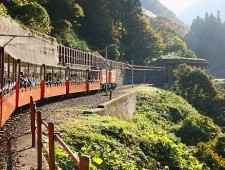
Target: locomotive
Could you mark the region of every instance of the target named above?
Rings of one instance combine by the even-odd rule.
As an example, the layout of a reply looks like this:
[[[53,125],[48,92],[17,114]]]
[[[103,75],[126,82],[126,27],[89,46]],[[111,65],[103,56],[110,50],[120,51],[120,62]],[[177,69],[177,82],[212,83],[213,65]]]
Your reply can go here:
[[[22,26],[11,20],[5,17],[0,16],[0,79],[0,128],[4,125],[9,118],[16,109],[30,103],[30,96],[33,96],[34,101],[37,101],[56,96],[67,95],[77,93],[104,90],[108,85],[108,88],[115,88],[117,85],[117,74],[116,69],[123,70],[126,64],[118,62],[110,60],[106,61],[102,56],[89,53],[63,46],[58,44],[55,38],[39,33]]]

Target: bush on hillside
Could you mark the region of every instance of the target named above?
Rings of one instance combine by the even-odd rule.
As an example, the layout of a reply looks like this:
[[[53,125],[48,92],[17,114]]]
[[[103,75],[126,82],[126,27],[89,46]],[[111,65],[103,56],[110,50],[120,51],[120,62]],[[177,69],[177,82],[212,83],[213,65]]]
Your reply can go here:
[[[196,68],[192,68],[192,67],[185,64],[180,64],[177,69],[174,70],[174,74],[176,81],[176,89],[177,93],[183,97],[191,104],[197,109],[200,111],[206,112],[207,111],[207,107],[210,103],[216,96],[217,95],[217,91],[213,84],[212,80],[205,72],[201,70]]]
[[[208,142],[217,136],[220,132],[220,128],[215,125],[211,119],[205,116],[197,115],[193,116],[190,116],[188,117],[184,120],[180,129],[176,131],[176,135],[180,137],[182,142],[188,145],[196,145],[200,142]]]

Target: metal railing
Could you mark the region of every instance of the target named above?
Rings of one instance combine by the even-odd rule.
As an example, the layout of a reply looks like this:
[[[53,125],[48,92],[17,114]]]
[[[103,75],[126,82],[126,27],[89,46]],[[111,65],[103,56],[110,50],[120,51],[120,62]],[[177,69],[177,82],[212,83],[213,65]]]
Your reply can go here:
[[[79,170],[89,170],[89,164],[90,160],[88,156],[83,156],[79,157],[73,153],[70,149],[60,137],[54,130],[54,123],[52,122],[46,123],[42,118],[42,112],[40,111],[36,111],[36,106],[34,102],[33,103],[33,98],[31,95],[30,100],[31,125],[32,139],[32,147],[35,147],[36,143],[36,136],[37,138],[37,156],[38,170],[42,169],[42,148],[44,149],[47,154],[49,158],[49,170],[54,170],[58,167],[56,167],[55,154],[55,141],[57,141],[63,149],[65,151],[66,151],[72,160],[75,166],[77,166]],[[42,134],[42,124],[48,131],[48,141],[43,139]],[[48,142],[48,148],[47,146],[46,142],[47,144]],[[35,122],[35,118],[36,116],[36,120]]]

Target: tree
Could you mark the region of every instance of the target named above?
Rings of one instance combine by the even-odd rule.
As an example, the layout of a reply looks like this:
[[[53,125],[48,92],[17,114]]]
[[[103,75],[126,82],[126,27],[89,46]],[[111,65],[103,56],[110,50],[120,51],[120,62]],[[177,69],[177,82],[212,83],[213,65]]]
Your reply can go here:
[[[65,44],[63,45],[73,48],[77,48],[75,49],[86,51],[90,51],[90,49],[88,47],[86,42],[79,39],[76,33],[74,31],[71,22],[70,22],[67,20],[60,20],[58,21],[52,23],[52,24],[54,28],[51,35],[54,37],[56,37],[58,42],[61,44]]]
[[[119,46],[116,45],[116,44],[112,44],[107,47],[108,49],[108,58],[113,60],[118,61],[120,58]]]
[[[188,47],[192,49],[196,54],[199,58],[203,58],[208,60],[209,64],[210,73],[218,77],[224,77],[224,74],[223,74],[225,70],[223,64],[225,61],[224,53],[225,51],[225,24],[221,23],[220,13],[218,10],[216,18],[213,14],[210,14],[206,13],[204,19],[197,17],[193,22],[191,26],[191,30],[190,31],[185,38],[187,42]]]
[[[174,70],[174,75],[176,80],[177,80],[176,84],[177,92],[196,108],[201,111],[207,111],[207,106],[211,100],[212,101],[216,96],[217,92],[214,86],[210,77],[201,70],[196,68],[193,68],[184,64],[180,64],[177,69]]]
[[[88,0],[85,1],[81,0],[77,0],[77,3],[83,8],[85,12],[85,16],[83,18],[79,18],[78,21],[81,26],[81,27],[78,28],[79,35],[80,33],[92,47],[96,49],[103,49],[110,44],[118,44],[118,36],[117,31],[114,26],[113,23],[114,22],[111,16],[110,15],[110,7],[108,6],[109,0],[104,1],[100,0],[94,0],[96,1]]]
[[[10,1],[8,0],[4,0],[3,3],[8,10],[8,14],[13,18],[17,20],[24,25],[30,28],[43,33],[48,34],[50,33],[51,29],[51,25],[49,16],[46,10],[41,5],[36,2],[25,0],[14,0]]]
[[[162,53],[164,49],[164,46],[163,41],[159,34],[151,27],[149,22],[145,17],[141,15],[136,15],[138,16],[132,17],[127,21],[125,25],[126,31],[126,36],[125,34],[124,39],[122,42],[125,48],[125,59],[128,60],[134,59],[135,64],[145,64],[149,62],[152,58],[158,58]]]
[[[16,15],[15,17],[25,25],[30,28],[40,32],[42,33],[49,34],[51,31],[50,19],[47,12],[42,6],[35,2],[31,2],[24,5],[20,6],[17,7],[15,11]]]
[[[158,31],[163,39],[163,41],[165,45],[165,50],[163,51],[163,55],[169,55],[173,54],[176,56],[190,58],[194,58],[196,57],[194,53],[194,52],[187,48],[187,43],[180,38],[179,38],[177,33],[176,32],[168,23],[170,21],[168,21],[164,18],[157,17],[159,18],[157,19],[149,20],[151,21],[151,25],[153,25],[154,29]]]
[[[58,42],[70,47],[86,51],[90,51],[90,50],[86,42],[82,40],[82,38],[78,36],[77,30],[80,25],[77,21],[79,17],[83,17],[84,15],[84,11],[82,7],[76,2],[73,0],[50,0],[43,4],[44,6],[48,11],[52,22],[53,30],[51,34],[53,36],[57,38]]]

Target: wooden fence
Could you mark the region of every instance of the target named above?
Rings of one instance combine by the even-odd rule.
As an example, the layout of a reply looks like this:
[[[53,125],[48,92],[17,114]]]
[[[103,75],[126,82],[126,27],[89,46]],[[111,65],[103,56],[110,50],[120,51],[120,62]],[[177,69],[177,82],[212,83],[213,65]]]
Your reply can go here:
[[[55,141],[57,141],[61,146],[68,154],[74,163],[74,165],[78,167],[79,170],[89,170],[89,164],[90,160],[88,156],[83,156],[79,157],[73,153],[65,143],[60,137],[54,130],[54,123],[52,122],[46,123],[42,118],[42,112],[38,111],[36,111],[36,107],[34,101],[33,103],[33,98],[31,95],[30,100],[30,104],[31,122],[32,142],[32,147],[35,147],[36,143],[36,137],[37,139],[37,157],[38,169],[41,170],[42,168],[42,148],[44,148],[44,149],[47,154],[49,158],[49,168],[50,170],[54,170],[58,167],[56,167],[55,152]],[[48,141],[44,140],[42,137],[42,125],[47,128],[48,132]],[[47,144],[45,143],[48,143],[48,147],[47,149]],[[36,122],[35,120],[36,117]]]

